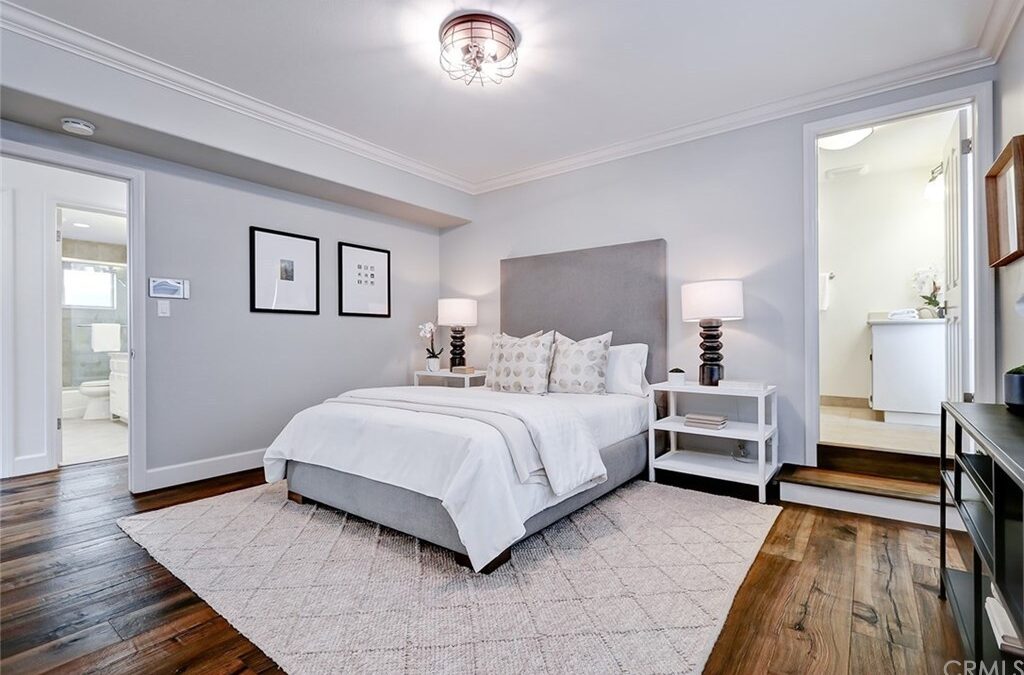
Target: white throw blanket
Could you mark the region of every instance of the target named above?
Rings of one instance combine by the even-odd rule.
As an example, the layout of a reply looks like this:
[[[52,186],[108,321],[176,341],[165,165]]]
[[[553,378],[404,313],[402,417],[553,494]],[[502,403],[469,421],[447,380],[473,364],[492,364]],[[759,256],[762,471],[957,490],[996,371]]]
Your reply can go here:
[[[480,388],[396,387],[355,390],[296,414],[267,451],[264,461],[267,481],[284,479],[288,459],[354,474],[438,498],[452,518],[475,569],[479,569],[525,533],[524,522],[539,511],[607,479],[605,469],[587,424],[575,409],[549,397],[494,392]]]

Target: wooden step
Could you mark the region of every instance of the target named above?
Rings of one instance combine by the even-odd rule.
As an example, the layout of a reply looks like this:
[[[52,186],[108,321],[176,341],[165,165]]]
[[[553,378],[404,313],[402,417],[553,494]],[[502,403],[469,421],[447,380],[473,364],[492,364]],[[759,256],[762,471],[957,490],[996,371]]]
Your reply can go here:
[[[828,469],[790,465],[785,465],[777,476],[777,481],[790,483],[907,500],[932,504],[938,504],[940,500],[940,485],[934,483]]]
[[[818,444],[817,461],[817,468],[860,474],[868,474],[881,477],[931,483],[939,485],[941,481],[939,471],[940,458],[860,447],[834,444]],[[952,463],[947,461],[947,468],[951,468]]]

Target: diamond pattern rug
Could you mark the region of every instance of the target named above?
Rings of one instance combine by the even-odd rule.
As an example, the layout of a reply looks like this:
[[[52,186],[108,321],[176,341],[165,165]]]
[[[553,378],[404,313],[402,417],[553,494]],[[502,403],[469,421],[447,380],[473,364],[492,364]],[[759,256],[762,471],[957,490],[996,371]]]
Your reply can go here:
[[[512,561],[487,577],[458,566],[446,550],[359,518],[314,505],[288,502],[283,481],[120,519],[122,529],[289,673],[618,673],[699,673],[720,631],[732,600],[781,508],[638,481],[625,486],[513,547]]]

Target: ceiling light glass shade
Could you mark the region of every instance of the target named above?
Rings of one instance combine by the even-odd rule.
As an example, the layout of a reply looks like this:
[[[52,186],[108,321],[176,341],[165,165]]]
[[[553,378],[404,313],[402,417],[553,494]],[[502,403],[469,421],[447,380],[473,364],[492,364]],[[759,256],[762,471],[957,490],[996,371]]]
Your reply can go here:
[[[443,24],[440,31],[440,66],[455,80],[461,80],[468,85],[477,80],[482,86],[485,82],[499,84],[514,73],[517,63],[516,34],[509,23],[493,15],[478,12],[454,17]]]
[[[818,147],[825,150],[843,150],[851,147],[864,140],[873,133],[873,127],[858,129],[822,137],[818,139]]]
[[[708,319],[731,320],[742,319],[744,315],[743,292],[742,280],[710,280],[683,284],[681,288],[682,320],[689,322]]]
[[[458,298],[443,298],[438,300],[437,310],[438,314],[438,324],[442,326],[477,326],[477,303],[476,299]]]

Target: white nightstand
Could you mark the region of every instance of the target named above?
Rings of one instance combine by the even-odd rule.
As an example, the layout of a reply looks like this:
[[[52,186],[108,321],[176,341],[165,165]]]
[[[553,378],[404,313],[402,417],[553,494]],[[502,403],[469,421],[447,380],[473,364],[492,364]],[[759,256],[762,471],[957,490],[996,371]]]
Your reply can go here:
[[[759,386],[723,385],[712,387],[695,384],[673,385],[664,382],[651,386],[652,393],[649,398],[649,480],[654,481],[656,469],[707,477],[758,486],[760,502],[766,502],[766,486],[780,467],[777,448],[778,442],[777,389],[774,385]],[[683,422],[685,410],[678,410],[677,396],[722,396],[752,398],[756,399],[757,419],[752,421],[729,420],[724,428],[719,430],[688,427]],[[714,437],[746,441],[757,446],[756,461],[740,462],[729,455],[700,449],[696,443],[680,447],[677,438],[678,433],[698,437]],[[655,458],[655,434],[657,430],[668,431],[671,451]],[[659,420],[654,392],[666,392],[668,400],[668,416]]]
[[[472,386],[472,380],[476,379],[480,380],[477,384],[482,384],[483,380],[486,376],[486,369],[481,370],[477,369],[474,373],[470,374],[453,373],[448,369],[435,371],[420,370],[414,373],[414,386],[421,386],[420,382],[421,378],[434,378],[444,381],[443,386],[447,386],[447,383],[452,380],[461,381],[463,387],[468,387]]]

